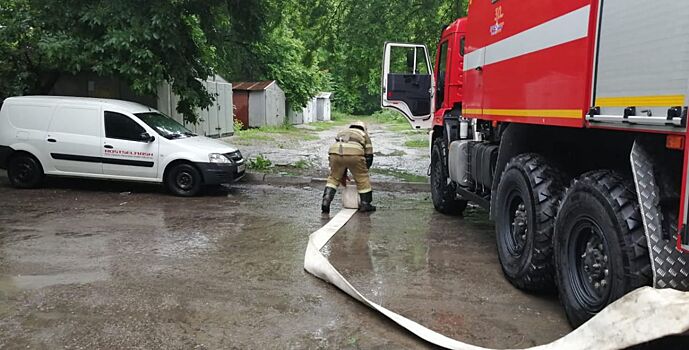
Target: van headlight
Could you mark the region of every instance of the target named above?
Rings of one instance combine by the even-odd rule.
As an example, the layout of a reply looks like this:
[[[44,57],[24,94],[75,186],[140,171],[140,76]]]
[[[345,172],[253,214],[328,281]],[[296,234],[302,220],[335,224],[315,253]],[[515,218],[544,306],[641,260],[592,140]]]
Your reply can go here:
[[[231,163],[230,159],[229,159],[225,156],[222,154],[213,153],[209,154],[209,159],[210,163],[227,164]]]

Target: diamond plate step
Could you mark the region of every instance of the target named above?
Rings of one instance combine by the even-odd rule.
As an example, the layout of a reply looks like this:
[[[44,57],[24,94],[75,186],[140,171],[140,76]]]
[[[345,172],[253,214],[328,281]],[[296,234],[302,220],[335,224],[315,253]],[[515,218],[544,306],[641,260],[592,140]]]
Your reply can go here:
[[[631,163],[648,245],[653,273],[654,288],[670,288],[689,291],[689,255],[677,251],[677,235],[667,241],[663,237],[671,236],[663,233],[662,216],[660,205],[660,190],[656,182],[653,159],[642,143],[637,140],[632,148],[631,157]]]

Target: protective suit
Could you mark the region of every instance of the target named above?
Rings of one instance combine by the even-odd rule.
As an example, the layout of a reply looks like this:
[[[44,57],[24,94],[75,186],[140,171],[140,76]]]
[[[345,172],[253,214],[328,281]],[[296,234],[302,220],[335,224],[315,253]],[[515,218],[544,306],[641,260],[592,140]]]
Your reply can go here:
[[[367,132],[366,126],[362,121],[358,121],[351,124],[348,129],[344,130],[337,134],[336,141],[329,150],[330,175],[328,178],[325,190],[323,195],[322,212],[326,213],[330,213],[330,205],[335,195],[337,188],[340,184],[346,175],[348,169],[354,178],[360,198],[360,205],[359,210],[366,212],[375,211],[376,207],[371,204],[372,200],[372,189],[369,176],[369,170],[373,162],[373,149],[370,137]]]

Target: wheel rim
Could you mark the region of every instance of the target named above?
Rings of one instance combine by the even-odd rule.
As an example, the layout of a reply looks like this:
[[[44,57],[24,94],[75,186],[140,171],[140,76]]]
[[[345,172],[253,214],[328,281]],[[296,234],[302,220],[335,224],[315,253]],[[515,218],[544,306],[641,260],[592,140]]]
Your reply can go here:
[[[584,306],[591,312],[597,312],[606,304],[610,294],[612,278],[608,246],[600,226],[590,218],[581,218],[573,225],[571,244],[569,248],[569,266],[575,266],[574,273],[570,275],[570,281],[573,285],[573,293],[580,305]]]
[[[188,171],[183,170],[178,173],[177,174],[175,178],[175,182],[178,188],[183,189],[181,190],[187,191],[194,187],[194,178],[192,174]]]
[[[14,164],[13,175],[12,177],[15,182],[20,183],[25,183],[29,182],[33,174],[34,169],[32,163],[27,159],[23,159]]]
[[[519,257],[524,253],[528,237],[528,223],[529,225],[527,206],[521,195],[518,191],[514,190],[509,193],[505,207],[507,211],[506,216],[509,219],[505,222],[508,226],[503,229],[510,234],[503,236],[503,241],[508,251],[512,256]]]

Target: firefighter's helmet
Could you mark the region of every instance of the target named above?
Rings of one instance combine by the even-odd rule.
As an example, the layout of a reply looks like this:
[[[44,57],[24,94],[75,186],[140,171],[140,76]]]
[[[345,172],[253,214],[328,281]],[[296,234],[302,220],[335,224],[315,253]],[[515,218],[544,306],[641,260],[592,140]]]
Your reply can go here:
[[[356,121],[352,123],[351,123],[349,127],[352,128],[360,129],[361,130],[367,132],[367,128],[366,124],[362,121]]]

